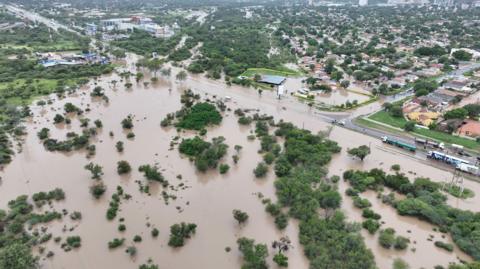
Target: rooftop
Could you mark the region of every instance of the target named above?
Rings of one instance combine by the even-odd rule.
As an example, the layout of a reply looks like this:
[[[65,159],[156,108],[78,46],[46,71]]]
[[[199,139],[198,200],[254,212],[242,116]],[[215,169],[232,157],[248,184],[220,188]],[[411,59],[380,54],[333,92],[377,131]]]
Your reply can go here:
[[[259,82],[264,83],[275,85],[281,85],[286,79],[286,78],[281,76],[267,75],[263,75],[259,81]]]

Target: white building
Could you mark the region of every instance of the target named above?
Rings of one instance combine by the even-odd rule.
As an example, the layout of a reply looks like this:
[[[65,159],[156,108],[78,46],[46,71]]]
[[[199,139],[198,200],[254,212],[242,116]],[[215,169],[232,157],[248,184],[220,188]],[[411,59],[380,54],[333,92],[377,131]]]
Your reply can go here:
[[[367,6],[368,4],[368,0],[359,0],[359,6]]]
[[[101,21],[102,29],[107,32],[115,31],[132,31],[135,29],[139,29],[147,32],[156,37],[163,38],[168,38],[176,34],[172,27],[168,26],[161,26],[153,22],[150,18],[136,17],[130,18],[123,18],[103,20]]]

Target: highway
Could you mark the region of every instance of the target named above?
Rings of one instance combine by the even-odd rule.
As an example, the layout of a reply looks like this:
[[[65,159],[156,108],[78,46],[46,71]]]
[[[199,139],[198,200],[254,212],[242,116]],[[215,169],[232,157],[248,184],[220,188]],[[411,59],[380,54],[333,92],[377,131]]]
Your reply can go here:
[[[41,23],[54,30],[57,31],[60,29],[62,29],[70,32],[75,33],[80,35],[80,33],[74,30],[51,19],[46,18],[38,14],[21,8],[15,5],[7,4],[9,5],[5,5],[8,11],[23,19],[26,19],[37,23]]]

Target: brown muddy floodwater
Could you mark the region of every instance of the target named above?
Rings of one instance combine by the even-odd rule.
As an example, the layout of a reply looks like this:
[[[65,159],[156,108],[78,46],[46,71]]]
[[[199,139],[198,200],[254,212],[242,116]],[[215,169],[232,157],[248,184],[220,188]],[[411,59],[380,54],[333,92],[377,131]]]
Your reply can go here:
[[[364,92],[364,94],[360,94],[356,92],[352,91],[348,91],[339,87],[328,93],[322,92],[320,91],[311,93],[315,93],[315,101],[334,106],[344,104],[348,101],[349,102],[353,102],[356,100],[359,104],[369,100],[368,92],[356,89],[355,90],[359,92]],[[285,88],[288,93],[293,93],[307,86],[301,81],[307,79],[304,77],[299,78],[288,78],[285,83]]]
[[[54,104],[43,107],[32,105],[33,117],[26,124],[28,133],[22,150],[1,173],[3,180],[0,186],[0,208],[5,208],[8,201],[20,195],[52,190],[58,186],[66,192],[66,200],[53,206],[58,210],[81,211],[83,220],[75,222],[67,219],[45,225],[54,236],[80,235],[82,239],[82,248],[65,253],[52,239],[45,247],[56,254],[52,259],[41,258],[42,268],[119,268],[135,268],[150,258],[162,268],[240,268],[241,258],[235,242],[240,237],[245,236],[267,245],[285,235],[291,239],[294,247],[288,253],[290,268],[308,268],[308,262],[298,241],[298,224],[291,220],[285,232],[279,232],[275,227],[272,219],[266,212],[257,194],[261,193],[267,198],[275,199],[274,176],[271,170],[267,178],[260,180],[254,178],[252,171],[261,158],[257,153],[259,142],[246,140],[252,129],[239,126],[233,112],[237,108],[253,108],[316,132],[331,128],[305,105],[298,102],[292,97],[276,100],[273,92],[264,92],[261,97],[253,90],[235,86],[227,87],[222,82],[212,81],[200,76],[189,77],[185,82],[177,83],[173,79],[178,70],[174,69],[172,78],[160,80],[157,84],[144,87],[141,81],[138,85],[132,78],[133,88],[127,91],[116,74],[104,76],[97,81],[105,89],[110,103],[92,99],[89,95],[93,82],[65,99],[59,100],[51,95]],[[233,110],[226,113],[221,126],[209,128],[207,137],[224,136],[230,148],[224,162],[232,167],[227,174],[221,175],[216,171],[197,173],[192,163],[178,153],[178,149],[169,150],[172,138],[176,136],[189,137],[191,133],[179,133],[173,128],[160,128],[160,122],[167,114],[180,109],[180,93],[188,87],[206,98],[231,96],[232,100],[226,105]],[[438,240],[451,241],[434,232],[432,226],[412,218],[398,216],[393,209],[380,203],[372,193],[362,194],[371,200],[374,210],[381,214],[386,227],[394,227],[398,234],[417,241],[409,245],[417,251],[406,250],[401,252],[380,249],[376,237],[363,232],[367,245],[373,250],[379,269],[390,268],[394,257],[401,257],[414,268],[431,268],[435,265],[457,261],[457,256],[466,261],[470,258],[457,249],[449,253],[435,247],[427,238],[431,233]],[[452,175],[429,166],[391,148],[387,148],[378,140],[345,129],[334,127],[330,134],[331,139],[337,141],[344,150],[334,158],[330,166],[330,173],[341,175],[345,169],[382,167],[387,170],[392,164],[400,164],[404,172],[413,171],[420,176],[428,176],[441,182]],[[67,132],[81,130],[77,117],[73,117],[71,126],[54,126],[52,120],[56,113],[63,113],[63,104],[71,102],[83,109],[90,108],[83,116],[93,120],[101,119],[103,127],[93,142],[96,146],[96,155],[88,160],[85,153],[77,151],[67,154],[46,151],[35,134],[43,127],[51,128],[51,137],[64,140]],[[142,164],[158,164],[167,180],[174,186],[184,183],[188,188],[166,191],[178,197],[166,205],[162,197],[162,187],[151,184],[151,196],[140,192],[137,181],[146,182],[137,169]],[[198,224],[197,232],[182,248],[172,249],[167,245],[170,225],[184,221]],[[102,165],[105,173],[103,180],[107,186],[107,193],[99,200],[94,200],[88,190],[93,181],[84,167],[89,161]],[[116,219],[108,222],[105,216],[111,196],[117,187],[121,186],[133,198],[122,202]],[[372,154],[362,163],[345,155],[346,148],[372,144]],[[467,186],[479,195],[464,202],[450,198],[454,206],[475,210],[480,198],[480,189],[476,183],[466,182]],[[135,139],[127,139],[120,123],[128,114],[133,115]],[[353,207],[351,200],[347,196],[342,205],[351,221],[361,221],[361,211]],[[231,215],[234,208],[248,212],[250,217],[246,225],[240,228]],[[115,169],[118,160],[127,160],[133,167],[131,175],[119,177]],[[115,238],[127,238],[123,248],[108,250],[107,242]],[[231,158],[236,144],[243,146],[238,164],[234,165]],[[132,260],[125,252],[125,246],[137,246],[138,256]],[[117,140],[125,143],[124,153],[118,153],[114,147]],[[120,218],[125,218],[126,231],[122,233],[117,230]],[[149,234],[154,227],[160,230],[159,238],[153,239]],[[142,243],[132,243],[134,235],[142,235]],[[342,180],[339,187],[342,195],[348,186]],[[114,89],[109,82],[115,79],[120,81]],[[129,55],[128,66],[133,70],[133,58]],[[268,258],[271,268],[277,268],[271,261],[272,255]],[[224,247],[232,247],[232,252],[226,252]],[[111,130],[114,134],[113,138],[108,135]]]

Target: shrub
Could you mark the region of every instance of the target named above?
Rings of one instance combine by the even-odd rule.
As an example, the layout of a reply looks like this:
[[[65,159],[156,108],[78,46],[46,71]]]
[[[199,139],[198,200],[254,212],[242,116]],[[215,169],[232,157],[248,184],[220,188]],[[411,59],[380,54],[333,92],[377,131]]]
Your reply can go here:
[[[248,219],[249,218],[248,214],[240,210],[236,209],[237,210],[233,210],[233,213],[232,211],[235,220],[237,220],[239,224],[245,223]]]
[[[114,249],[119,247],[123,245],[125,240],[124,238],[120,239],[116,238],[112,240],[113,241],[108,242],[108,248],[110,249]]]
[[[130,173],[131,169],[131,167],[129,163],[127,161],[123,160],[118,162],[117,163],[117,173],[120,175]]]
[[[156,166],[145,165],[141,165],[138,170],[141,172],[143,172],[144,176],[147,180],[161,182],[165,182],[163,175],[161,173]]]
[[[362,215],[365,219],[366,218],[377,220],[378,220],[382,217],[380,215],[376,213],[372,210],[368,208],[365,208],[364,210],[363,208]]]
[[[123,152],[124,150],[124,143],[122,141],[118,141],[116,144],[116,148],[118,152]]]
[[[407,248],[410,241],[409,239],[402,236],[397,236],[395,240],[394,247],[394,248],[399,250],[403,250]]]
[[[93,196],[97,199],[98,199],[104,194],[106,190],[106,186],[101,182],[99,182],[90,187],[90,191]]]
[[[186,239],[190,238],[194,233],[195,235],[197,225],[191,223],[187,224],[183,222],[179,224],[175,224],[170,227],[170,236],[169,240],[168,245],[172,247],[180,247],[184,246],[185,242],[185,238]]]
[[[362,223],[362,227],[367,230],[370,234],[375,234],[375,232],[379,229],[380,225],[381,224],[377,221],[372,219],[368,219],[363,222]]]
[[[381,246],[388,249],[392,247],[395,243],[395,230],[391,229],[392,228],[388,228],[380,231],[380,235],[378,239]]]
[[[255,176],[255,177],[259,178],[263,177],[267,174],[268,170],[268,166],[265,163],[261,162],[260,162],[254,170],[253,172]]]
[[[452,252],[453,250],[453,245],[448,243],[446,243],[439,241],[437,241],[433,244],[437,247],[444,249],[449,252]]]
[[[267,153],[263,156],[264,163],[269,164],[269,165],[273,163],[275,159],[275,155],[273,153],[269,152]]]
[[[154,228],[151,232],[152,237],[156,237],[154,238],[158,237],[159,233],[159,230],[156,228]]]
[[[251,117],[247,116],[242,116],[238,119],[238,123],[242,125],[248,125],[252,123],[253,119]]]
[[[80,236],[70,236],[66,238],[66,242],[69,247],[73,248],[77,248],[81,247],[81,240]]]
[[[133,127],[133,120],[130,114],[129,116],[128,116],[124,119],[121,121],[122,128],[127,129],[132,129]]]
[[[220,174],[226,174],[224,173],[228,172],[229,168],[230,168],[228,164],[221,164],[219,167]]]

